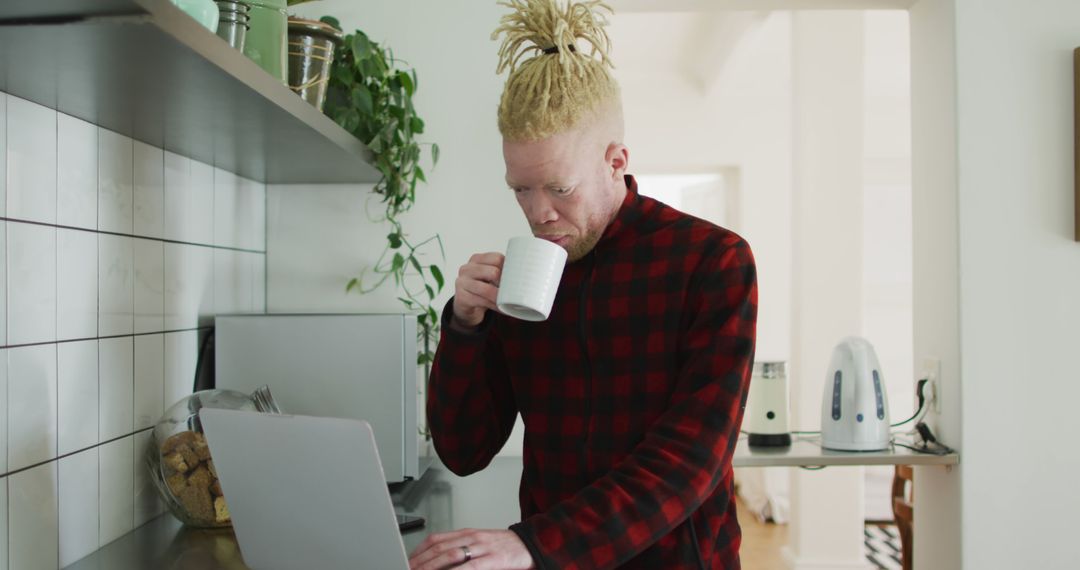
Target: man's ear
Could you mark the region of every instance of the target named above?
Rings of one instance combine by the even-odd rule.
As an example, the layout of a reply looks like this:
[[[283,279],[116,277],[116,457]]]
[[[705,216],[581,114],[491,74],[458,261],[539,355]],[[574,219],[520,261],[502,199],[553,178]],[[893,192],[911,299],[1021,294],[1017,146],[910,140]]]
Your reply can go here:
[[[628,169],[629,157],[629,150],[626,145],[619,143],[611,143],[608,146],[605,156],[605,163],[610,173],[612,180],[616,182],[621,182]]]

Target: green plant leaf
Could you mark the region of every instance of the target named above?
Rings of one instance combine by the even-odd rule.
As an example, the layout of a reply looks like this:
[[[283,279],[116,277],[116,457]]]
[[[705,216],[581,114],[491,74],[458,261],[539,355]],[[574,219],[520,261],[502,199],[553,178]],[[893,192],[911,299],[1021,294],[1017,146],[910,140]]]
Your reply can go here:
[[[365,60],[369,57],[372,50],[372,44],[364,32],[357,31],[352,37],[350,45],[352,49],[353,56],[357,62]]]
[[[425,124],[423,120],[418,117],[414,116],[410,118],[410,128],[414,134],[422,134],[424,129]]]
[[[437,164],[439,159],[440,153],[438,144],[432,142],[431,150],[432,158],[432,162],[433,166]]]
[[[332,16],[324,16],[320,18],[320,21],[328,24],[340,31],[343,30],[338,19]]]
[[[402,238],[400,234],[395,232],[388,235],[387,237],[391,248],[396,249],[400,248],[402,244]]]
[[[342,125],[345,130],[352,132],[358,127],[360,120],[359,113],[354,109],[350,109],[345,115]]]
[[[426,178],[423,170],[418,166],[414,168],[414,170],[416,177],[420,180],[426,183]]]
[[[359,287],[360,282],[357,278],[353,278],[351,279],[350,279],[346,286],[346,293],[350,292],[354,287]]]
[[[444,279],[440,269],[434,265],[429,266],[429,270],[436,282],[439,292],[441,292],[444,286]]]
[[[406,95],[411,98],[415,91],[414,83],[409,73],[403,72],[398,72],[397,77],[401,84],[404,88]]]
[[[410,255],[408,259],[412,265],[421,276],[423,275],[423,271],[420,265],[415,256]]]
[[[399,253],[395,253],[392,263],[391,270],[396,273],[400,271],[403,267],[405,262],[405,258]]]
[[[371,115],[374,109],[371,95],[368,89],[362,84],[358,84],[353,87],[351,95],[353,104],[361,115]]]
[[[435,296],[435,293],[433,289],[430,285],[425,285],[425,288],[430,300],[434,300]]]

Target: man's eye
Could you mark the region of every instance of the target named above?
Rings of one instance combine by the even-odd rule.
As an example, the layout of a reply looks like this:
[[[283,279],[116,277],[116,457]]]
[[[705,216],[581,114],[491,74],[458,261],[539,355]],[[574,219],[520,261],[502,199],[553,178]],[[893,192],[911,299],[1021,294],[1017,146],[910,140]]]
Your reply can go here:
[[[572,189],[568,188],[554,188],[553,191],[558,195],[565,195],[570,193]]]

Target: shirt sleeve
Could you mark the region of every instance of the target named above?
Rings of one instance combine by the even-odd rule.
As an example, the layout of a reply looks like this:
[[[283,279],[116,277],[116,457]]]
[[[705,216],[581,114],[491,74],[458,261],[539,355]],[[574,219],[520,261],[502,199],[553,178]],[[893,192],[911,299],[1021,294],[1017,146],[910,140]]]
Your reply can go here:
[[[450,326],[453,310],[453,298],[444,307],[442,318],[442,334],[431,369],[426,406],[428,423],[435,448],[444,465],[454,473],[463,476],[476,472],[487,466],[509,437],[517,415],[517,409],[498,336],[494,331],[493,314],[489,311],[478,329],[473,332],[458,331]]]
[[[704,259],[690,282],[680,348],[680,366],[671,405],[630,455],[599,479],[556,506],[510,527],[529,548],[538,569],[613,568],[637,555],[681,524],[712,493],[730,467],[738,436],[753,362],[757,306],[756,270],[749,246],[742,240]]]

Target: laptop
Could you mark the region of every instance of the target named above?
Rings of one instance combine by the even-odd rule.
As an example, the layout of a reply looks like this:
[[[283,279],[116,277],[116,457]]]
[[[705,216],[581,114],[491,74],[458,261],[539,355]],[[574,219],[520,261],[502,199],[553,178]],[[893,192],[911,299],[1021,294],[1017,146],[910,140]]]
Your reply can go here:
[[[309,568],[342,569],[408,570],[408,561],[370,425],[362,420],[271,414],[257,412],[202,408],[200,418],[231,517],[236,538],[245,564],[256,570]]]

